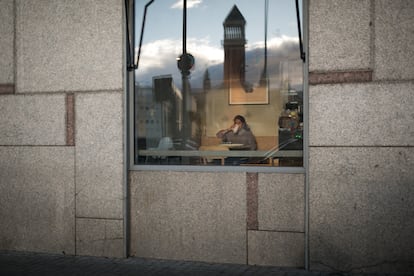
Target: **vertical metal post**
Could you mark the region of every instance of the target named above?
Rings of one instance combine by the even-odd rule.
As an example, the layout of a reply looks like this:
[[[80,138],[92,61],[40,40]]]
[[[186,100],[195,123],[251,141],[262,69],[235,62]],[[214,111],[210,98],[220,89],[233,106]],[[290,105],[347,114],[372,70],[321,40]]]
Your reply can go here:
[[[183,38],[182,42],[183,44],[182,50],[183,48],[183,57],[187,52],[186,46],[187,38],[187,0],[183,0]]]
[[[300,18],[299,7],[298,0],[295,1],[296,7],[297,22],[298,30],[299,42],[300,52],[300,56],[303,61],[304,63],[305,61],[305,54],[303,50],[302,36],[301,29],[301,23]]]
[[[309,200],[310,202],[309,196],[310,189],[309,176],[309,96],[308,73],[308,62],[309,58],[305,58],[307,50],[308,44],[308,27],[309,23],[308,12],[308,0],[302,0],[302,5],[303,21],[306,28],[304,26],[304,36],[305,52],[302,47],[301,57],[304,63],[303,74],[303,83],[304,97],[304,112],[303,110],[305,130],[304,128],[303,146],[305,174],[305,249],[305,268],[307,271],[310,270],[310,258],[309,235],[310,237],[309,228],[310,220],[309,215],[310,211]]]
[[[125,24],[124,31],[126,34],[126,42],[125,49],[127,53],[124,61],[127,65],[124,70],[126,77],[124,80],[125,93],[124,94],[125,110],[124,115],[126,119],[124,121],[123,128],[125,129],[126,135],[124,135],[124,144],[130,146],[124,147],[123,168],[123,233],[124,237],[123,242],[123,257],[125,258],[129,257],[130,251],[130,210],[129,191],[128,172],[131,164],[134,164],[135,140],[134,129],[133,125],[134,121],[134,99],[135,71],[130,69],[134,68],[134,63],[131,50],[131,44],[136,45],[130,41],[134,41],[135,37],[134,27],[135,23],[135,0],[125,0],[125,10],[124,8]],[[131,25],[133,31],[130,33],[129,25]],[[132,155],[130,149],[134,149]]]
[[[264,54],[264,72],[266,83],[267,86],[268,79],[267,64],[267,54],[268,56],[267,50],[268,52],[267,46],[267,42],[268,24],[268,10],[269,4],[268,0],[265,0],[265,27],[264,25],[265,31],[265,35],[264,40],[265,45]]]
[[[191,134],[191,126],[189,121],[189,117],[188,110],[190,105],[188,104],[189,98],[189,93],[188,80],[189,70],[187,66],[189,61],[187,55],[187,50],[186,46],[187,40],[187,0],[183,0],[183,24],[182,53],[181,58],[182,66],[181,70],[182,80],[182,92],[183,97],[182,110],[182,118],[183,122],[182,127],[182,132],[181,136],[182,140],[182,149],[185,149],[187,139],[189,139]]]

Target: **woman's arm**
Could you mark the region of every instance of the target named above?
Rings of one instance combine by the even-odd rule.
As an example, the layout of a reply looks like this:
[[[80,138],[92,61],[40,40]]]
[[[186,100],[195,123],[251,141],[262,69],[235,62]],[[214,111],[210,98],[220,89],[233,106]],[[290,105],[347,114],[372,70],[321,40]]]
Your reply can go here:
[[[230,132],[234,126],[235,125],[230,126],[229,128],[225,129],[223,129],[217,132],[216,135],[217,138],[222,138],[224,137],[226,133]]]

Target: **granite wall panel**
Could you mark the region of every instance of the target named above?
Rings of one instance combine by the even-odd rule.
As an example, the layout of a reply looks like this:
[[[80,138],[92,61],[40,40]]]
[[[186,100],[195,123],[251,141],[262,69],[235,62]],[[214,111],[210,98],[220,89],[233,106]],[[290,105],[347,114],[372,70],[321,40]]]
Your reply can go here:
[[[119,258],[123,257],[124,244],[123,233],[123,220],[101,219],[77,218],[76,221],[76,254],[79,255],[102,256],[109,257],[115,257]]]
[[[360,271],[369,272],[406,272],[410,270],[410,261],[414,255],[414,220],[410,219],[414,216],[414,190],[413,186],[414,176],[414,147],[342,147],[334,148],[317,147],[310,150],[310,172],[309,176],[310,188],[310,248],[311,268],[318,270]]]
[[[414,146],[414,126],[413,122],[414,114],[414,99],[412,95],[414,90],[414,82],[408,82],[380,83],[376,82],[361,84],[343,84],[310,86],[309,117],[310,146]]]
[[[66,145],[66,119],[65,94],[54,94],[52,95],[42,94],[40,95],[4,95],[0,96],[0,145],[55,145],[57,146]]]
[[[2,0],[0,3],[0,50],[0,84],[14,84],[14,71],[15,67],[14,60],[14,34],[15,36],[14,27],[15,13],[14,11],[15,7],[14,0]]]
[[[42,252],[75,254],[75,207],[74,196],[75,192],[74,167],[74,147],[16,147],[8,146],[0,148],[0,250],[13,250]]]
[[[357,69],[364,69],[371,68],[371,36],[372,38],[371,9],[370,0],[362,0],[358,1],[350,0],[313,0],[309,2],[309,52],[308,56],[309,62],[309,71],[325,71]]]
[[[17,81],[16,92],[42,92],[69,91],[74,92],[85,91],[118,90],[123,88],[123,50],[124,46],[123,35],[123,1],[111,0],[92,0],[88,1],[76,0],[72,1],[56,0],[48,0],[40,2],[32,1],[16,1],[16,27]]]
[[[106,93],[98,93],[78,94],[75,98],[76,124],[76,202],[77,206],[76,213],[78,217],[106,218],[119,219],[123,218],[123,120],[122,118],[123,100],[121,92],[108,92]]]
[[[375,46],[374,51],[375,55],[374,59],[375,69],[375,79],[380,80],[414,80],[414,17],[414,1],[404,0],[377,0],[375,3]]]
[[[305,189],[304,187],[305,183],[304,175],[300,174],[274,174],[259,174],[258,220],[259,230],[278,231],[304,232],[305,212],[305,199],[304,195]]]
[[[304,233],[282,232],[258,231],[248,231],[248,265],[258,265],[297,268],[304,268]]]
[[[246,180],[245,173],[224,173],[149,171],[144,172],[131,172],[130,182],[131,192],[131,252],[133,256],[149,258],[158,258],[226,263],[246,263]]]

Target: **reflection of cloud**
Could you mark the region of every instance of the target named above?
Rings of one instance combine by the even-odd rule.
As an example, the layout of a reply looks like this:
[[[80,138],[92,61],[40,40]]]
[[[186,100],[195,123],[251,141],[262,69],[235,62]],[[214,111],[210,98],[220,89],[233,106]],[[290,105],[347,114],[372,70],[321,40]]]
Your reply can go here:
[[[200,66],[202,64],[213,64],[222,63],[224,58],[223,51],[221,48],[218,48],[210,45],[210,42],[206,39],[198,39],[192,38],[187,41],[187,46],[188,52],[192,53],[195,56],[201,61],[203,61],[203,63],[199,62]]]
[[[202,0],[188,0],[187,3],[187,8],[191,8],[199,6],[202,2]],[[183,7],[183,2],[182,0],[178,0],[176,3],[171,6],[171,8],[176,9],[182,9]]]
[[[175,61],[175,57],[176,57],[180,51],[180,41],[176,40],[165,39],[163,40],[157,40],[153,42],[145,44],[142,47],[139,68],[140,66],[140,70],[145,72],[151,70],[156,70],[165,66],[169,61],[172,57]]]
[[[181,55],[182,51],[182,40],[164,39],[145,44],[142,47],[141,55],[137,72],[137,81],[142,83],[151,84],[152,77],[158,75],[171,74],[176,81],[181,79],[180,71],[177,67],[177,57]],[[288,77],[292,83],[298,83],[302,82],[302,70],[297,37],[280,36],[269,39],[267,43],[268,49],[268,71],[272,78],[276,78],[278,82],[281,77]],[[202,87],[202,82],[204,71],[208,68],[213,85],[217,85],[222,82],[223,74],[223,65],[224,55],[223,48],[219,46],[213,46],[208,38],[199,39],[193,38],[188,38],[187,43],[187,51],[195,57],[195,65],[191,72],[191,82],[193,87]],[[258,42],[246,48],[246,79],[253,84],[257,83],[263,70],[264,50],[264,42]]]
[[[293,43],[298,43],[298,37],[291,37],[283,35],[282,36],[278,36],[271,38],[267,41],[267,44],[268,48],[278,48],[282,46],[282,45],[290,42]],[[250,46],[250,49],[263,48],[264,48],[264,41],[259,41],[257,42],[256,42]]]
[[[174,68],[176,71],[176,59],[182,52],[182,44],[181,40],[162,39],[164,40],[157,40],[153,42],[145,44],[142,47],[139,65],[139,70],[143,73],[156,70],[163,68],[172,68],[171,64],[174,64]],[[223,62],[223,49],[209,45],[209,41],[206,39],[199,39],[191,38],[187,40],[187,52],[191,53],[195,58],[195,68],[203,69],[207,66]]]

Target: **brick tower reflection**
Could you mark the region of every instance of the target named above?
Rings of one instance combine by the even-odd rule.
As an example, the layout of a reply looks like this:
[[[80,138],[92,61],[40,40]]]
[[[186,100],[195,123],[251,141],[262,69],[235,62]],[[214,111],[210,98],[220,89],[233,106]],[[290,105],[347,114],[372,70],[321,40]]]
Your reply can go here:
[[[223,42],[224,52],[224,80],[226,87],[230,88],[235,87],[239,87],[245,83],[245,47],[246,43],[245,34],[245,30],[246,20],[235,4],[223,23],[224,31],[224,38]]]

